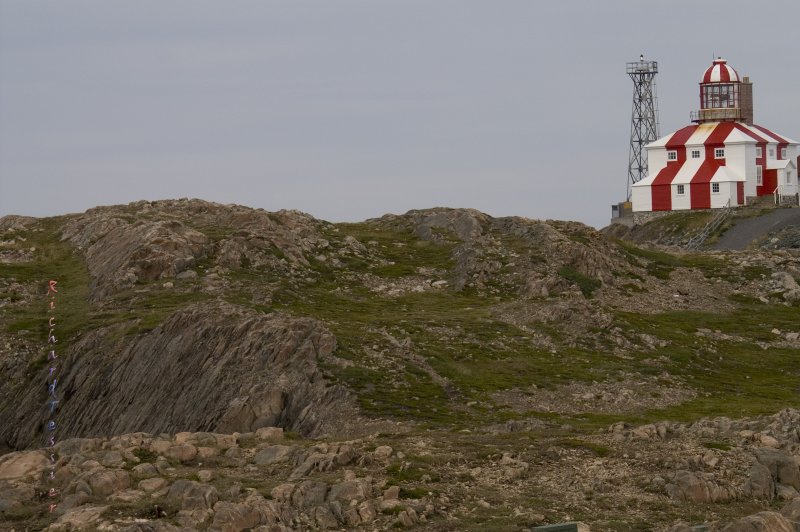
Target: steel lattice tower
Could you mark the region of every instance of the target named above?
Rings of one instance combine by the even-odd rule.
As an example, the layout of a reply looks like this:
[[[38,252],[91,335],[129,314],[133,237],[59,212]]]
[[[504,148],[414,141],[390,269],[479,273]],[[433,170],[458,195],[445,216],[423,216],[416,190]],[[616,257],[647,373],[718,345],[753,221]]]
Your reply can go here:
[[[634,84],[631,125],[629,160],[627,190],[627,199],[630,200],[631,194],[631,185],[646,177],[648,170],[647,156],[645,146],[659,138],[659,130],[655,76],[658,72],[658,66],[656,61],[645,61],[642,54],[637,62],[629,62],[625,67]]]

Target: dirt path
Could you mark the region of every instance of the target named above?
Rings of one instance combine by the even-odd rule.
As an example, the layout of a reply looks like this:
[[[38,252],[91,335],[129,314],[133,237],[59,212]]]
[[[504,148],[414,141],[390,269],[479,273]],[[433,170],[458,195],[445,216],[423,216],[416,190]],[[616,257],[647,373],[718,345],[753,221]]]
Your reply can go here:
[[[736,223],[732,228],[728,229],[712,247],[712,249],[721,250],[727,249],[732,250],[742,250],[755,240],[768,234],[792,225],[800,225],[800,209],[793,208],[778,209],[766,215],[754,218],[743,219]]]

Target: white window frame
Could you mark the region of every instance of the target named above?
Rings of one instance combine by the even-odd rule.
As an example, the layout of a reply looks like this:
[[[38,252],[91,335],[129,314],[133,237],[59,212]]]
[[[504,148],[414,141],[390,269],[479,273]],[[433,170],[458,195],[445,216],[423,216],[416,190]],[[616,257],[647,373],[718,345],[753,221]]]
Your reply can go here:
[[[714,151],[714,158],[717,159],[724,159],[725,157],[725,148],[715,148]]]
[[[699,159],[701,156],[701,151],[698,149],[691,151],[691,155],[693,159]]]
[[[681,196],[685,195],[685,185],[683,184],[678,184],[676,190],[677,195]]]
[[[787,149],[785,148],[781,148],[780,151],[780,158],[785,160],[787,157]]]
[[[757,186],[763,186],[763,166],[757,164],[756,169],[756,182]]]
[[[756,157],[758,158],[762,158],[763,156],[763,152],[762,147],[758,146],[756,149]]]
[[[712,194],[719,194],[720,192],[720,184],[718,183],[711,183],[711,190]]]
[[[670,161],[677,161],[678,159],[677,150],[668,150],[667,153],[667,160]]]
[[[768,151],[770,159],[771,158],[775,158],[775,149],[771,147]]]

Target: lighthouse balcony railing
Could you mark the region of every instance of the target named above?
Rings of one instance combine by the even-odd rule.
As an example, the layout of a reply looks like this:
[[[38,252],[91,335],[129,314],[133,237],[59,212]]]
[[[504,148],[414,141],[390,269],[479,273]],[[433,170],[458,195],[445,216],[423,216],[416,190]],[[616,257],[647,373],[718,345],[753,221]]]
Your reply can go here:
[[[742,120],[742,113],[740,108],[713,108],[711,109],[703,109],[696,111],[692,111],[690,114],[690,120],[693,122],[707,122],[730,121]]]

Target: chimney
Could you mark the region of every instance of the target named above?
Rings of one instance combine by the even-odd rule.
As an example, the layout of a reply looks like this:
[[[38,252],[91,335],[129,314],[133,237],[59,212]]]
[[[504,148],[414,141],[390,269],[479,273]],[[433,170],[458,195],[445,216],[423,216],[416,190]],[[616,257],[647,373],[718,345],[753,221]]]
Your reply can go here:
[[[749,77],[745,76],[740,85],[740,106],[741,120],[748,125],[753,125],[754,116],[753,103],[753,85],[750,81]]]

